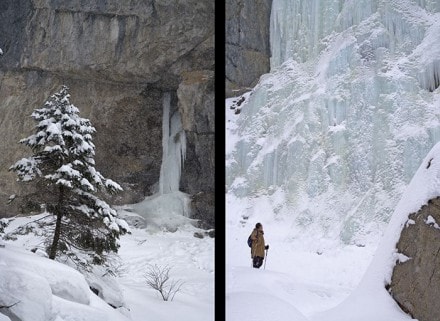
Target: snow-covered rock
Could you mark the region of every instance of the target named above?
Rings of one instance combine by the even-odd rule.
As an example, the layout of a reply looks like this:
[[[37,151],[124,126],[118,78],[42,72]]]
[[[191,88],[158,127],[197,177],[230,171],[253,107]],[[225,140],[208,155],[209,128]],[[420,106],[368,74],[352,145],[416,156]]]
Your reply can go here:
[[[14,319],[25,321],[46,321],[52,319],[52,295],[51,288],[44,276],[31,272],[24,267],[8,262],[8,267],[5,265],[0,266],[0,305],[12,307],[6,309],[2,309],[2,312]],[[3,249],[1,253],[2,260],[5,249]]]
[[[42,277],[49,286],[52,294],[68,300],[82,304],[90,304],[90,292],[89,287],[82,274],[75,270],[57,262],[39,256],[34,254],[16,252],[17,248],[11,245],[11,250],[7,248],[4,249],[0,260],[8,263],[9,266],[20,266],[35,275]]]
[[[123,298],[122,290],[119,285],[114,276],[110,275],[98,267],[94,267],[93,273],[87,273],[86,278],[89,285],[96,293],[100,298],[111,306],[115,308],[119,308],[125,306],[124,296]]]
[[[83,275],[77,271],[67,266],[57,262],[26,251],[9,243],[5,248],[0,248],[0,304],[12,307],[0,311],[6,315],[11,316],[12,320],[31,321],[46,321],[50,320],[65,321],[86,321],[99,320],[124,321],[129,320],[110,306],[91,291]]]
[[[405,225],[397,245],[397,251],[409,258],[403,262],[398,262],[394,268],[389,291],[404,311],[421,321],[428,320],[440,320],[440,309],[437,298],[440,296],[440,258],[438,254],[440,251],[440,231],[436,222],[440,217],[440,198],[436,198],[431,200],[416,213],[412,213],[409,217],[415,221],[415,224]]]

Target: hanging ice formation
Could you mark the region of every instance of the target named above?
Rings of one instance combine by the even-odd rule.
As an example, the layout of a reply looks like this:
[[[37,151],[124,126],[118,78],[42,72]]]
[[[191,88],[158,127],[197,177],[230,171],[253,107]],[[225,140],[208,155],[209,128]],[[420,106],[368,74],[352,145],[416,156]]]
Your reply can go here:
[[[181,225],[190,222],[190,202],[189,195],[179,191],[179,186],[183,164],[185,159],[186,149],[186,136],[182,126],[180,113],[176,110],[172,110],[171,101],[171,95],[168,91],[163,98],[162,144],[163,153],[161,167],[160,171],[159,186],[157,193],[147,197],[140,203],[132,205],[134,211],[145,218],[148,228],[169,230],[174,231]]]
[[[243,216],[257,215],[263,199],[274,209],[277,216],[291,222],[290,236],[305,235],[304,230],[308,230],[320,237],[339,239],[347,243],[362,242],[365,235],[381,231],[388,220],[404,188],[414,174],[423,158],[440,138],[440,40],[440,1],[428,0],[273,0],[271,20],[271,73],[263,76],[241,109],[233,135],[237,140],[235,147],[227,156],[227,186],[229,195],[243,199]]]
[[[159,186],[159,194],[166,194],[179,191],[179,186],[182,168],[186,153],[186,137],[182,125],[180,113],[176,111],[170,116],[171,96],[168,92],[164,94],[163,103],[163,113],[162,136],[163,155],[160,173]]]

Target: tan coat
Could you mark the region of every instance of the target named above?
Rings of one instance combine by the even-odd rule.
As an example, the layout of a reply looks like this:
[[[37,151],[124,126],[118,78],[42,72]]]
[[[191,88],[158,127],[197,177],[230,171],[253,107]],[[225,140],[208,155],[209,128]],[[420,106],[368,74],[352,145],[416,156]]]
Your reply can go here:
[[[258,231],[255,227],[251,235],[252,242],[251,255],[252,259],[254,256],[265,257],[265,247],[264,232],[262,231]]]

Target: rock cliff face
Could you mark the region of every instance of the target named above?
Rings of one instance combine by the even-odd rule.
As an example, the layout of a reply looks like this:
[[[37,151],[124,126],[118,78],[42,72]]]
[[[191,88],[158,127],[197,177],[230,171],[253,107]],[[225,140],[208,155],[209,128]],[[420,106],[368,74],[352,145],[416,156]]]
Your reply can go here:
[[[392,277],[392,281],[389,289],[392,295],[404,311],[420,321],[425,321],[440,320],[440,307],[438,303],[438,299],[440,292],[440,198],[436,198],[431,200],[416,213],[410,215],[409,220],[406,226],[403,230],[399,241],[397,245],[398,252],[410,258],[404,262],[399,263],[395,266]]]
[[[268,72],[270,68],[270,44],[269,40],[270,24],[270,16],[272,0],[226,0],[226,11],[225,15],[226,19],[225,29],[226,43],[226,58],[225,65],[226,83],[225,85],[226,97],[237,96],[255,86],[258,80],[261,75]]]
[[[18,144],[19,140],[30,134],[35,124],[29,116],[34,109],[42,105],[48,96],[65,84],[70,88],[71,100],[80,110],[82,117],[89,118],[97,130],[95,137],[97,167],[103,175],[120,183],[126,191],[112,200],[118,204],[137,202],[154,192],[159,178],[162,155],[162,101],[164,92],[170,92],[186,123],[188,152],[183,171],[181,190],[192,195],[205,195],[193,204],[196,216],[207,222],[213,222],[214,151],[213,147],[214,129],[214,90],[213,86],[214,52],[214,0],[131,0],[127,1],[107,0],[5,0],[0,2],[0,47],[5,52],[0,61],[0,137],[0,216],[8,215],[19,209],[27,210],[31,208],[29,193],[34,192],[17,184],[14,175],[8,172],[9,165],[30,152]],[[19,196],[10,206],[4,205],[11,194]]]

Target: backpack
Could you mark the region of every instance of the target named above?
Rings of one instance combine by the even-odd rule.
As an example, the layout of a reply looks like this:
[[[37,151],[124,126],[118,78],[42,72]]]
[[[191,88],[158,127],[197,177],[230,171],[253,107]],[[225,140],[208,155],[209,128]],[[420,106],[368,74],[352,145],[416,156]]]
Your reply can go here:
[[[247,242],[248,245],[251,249],[252,245],[252,242],[251,235],[249,235]]]

